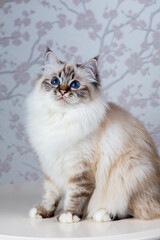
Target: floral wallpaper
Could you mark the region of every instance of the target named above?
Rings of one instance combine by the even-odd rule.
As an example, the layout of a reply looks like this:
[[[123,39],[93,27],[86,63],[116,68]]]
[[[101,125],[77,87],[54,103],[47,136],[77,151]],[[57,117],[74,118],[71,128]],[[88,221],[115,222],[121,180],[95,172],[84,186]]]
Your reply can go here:
[[[103,90],[108,101],[112,101],[117,103],[132,113],[142,121],[152,136],[160,152],[160,1],[158,0],[84,0],[13,0],[0,0],[0,154],[0,182],[1,184],[40,179],[42,175],[37,158],[28,141],[25,130],[25,98],[33,87],[38,74],[42,72],[45,50],[47,46],[51,48],[60,59],[68,61],[72,63],[81,63],[99,54],[101,56],[99,65],[99,69],[102,81]]]

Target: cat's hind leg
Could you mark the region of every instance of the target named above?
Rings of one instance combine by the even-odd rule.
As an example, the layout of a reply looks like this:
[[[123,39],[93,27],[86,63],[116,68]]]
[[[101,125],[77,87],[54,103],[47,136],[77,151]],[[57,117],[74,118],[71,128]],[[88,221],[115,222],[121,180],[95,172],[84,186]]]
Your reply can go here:
[[[120,219],[127,218],[128,216],[132,216],[139,219],[146,220],[160,218],[160,188],[159,165],[155,167],[152,160],[148,156],[145,152],[135,150],[135,151],[121,156],[118,159],[110,169],[110,173],[106,179],[106,186],[99,188],[101,182],[97,182],[97,186],[93,194],[89,203],[88,210],[88,217],[95,220],[97,219],[103,221],[103,214],[109,214],[110,218],[113,218],[113,220],[117,217]],[[101,218],[96,217],[98,210],[103,208],[107,212],[102,214]]]
[[[88,214],[87,218],[92,218],[97,221],[104,221],[105,217],[107,220],[107,216],[103,217],[103,215],[109,214],[108,215],[112,220],[117,219],[122,219],[128,217],[129,215],[133,217],[132,212],[129,207],[129,204],[131,197],[134,193],[139,187],[141,183],[145,180],[148,174],[152,171],[152,167],[150,163],[148,163],[147,159],[140,153],[135,151],[134,153],[127,153],[120,156],[110,165],[109,172],[105,171],[104,164],[98,168],[101,174],[97,175],[96,183],[96,187],[94,192],[90,200],[88,207]],[[99,209],[105,209],[106,211],[99,218]],[[141,157],[141,159],[138,158]]]
[[[134,217],[143,220],[150,220],[158,218],[160,218],[160,189],[156,189],[158,190],[157,193],[151,192],[148,195],[147,191],[144,187],[145,191],[142,190],[141,192],[134,195],[131,200],[130,204],[130,208]]]
[[[109,214],[105,208],[103,208],[98,210],[94,213],[93,218],[93,220],[99,222],[104,222],[115,221],[127,218],[131,218],[132,217],[131,215],[127,215],[121,216]]]
[[[29,217],[32,218],[48,218],[53,217],[59,201],[59,191],[55,184],[53,182],[49,177],[45,177],[44,186],[44,192],[42,202],[40,205],[36,206],[31,209],[30,209],[29,213]]]

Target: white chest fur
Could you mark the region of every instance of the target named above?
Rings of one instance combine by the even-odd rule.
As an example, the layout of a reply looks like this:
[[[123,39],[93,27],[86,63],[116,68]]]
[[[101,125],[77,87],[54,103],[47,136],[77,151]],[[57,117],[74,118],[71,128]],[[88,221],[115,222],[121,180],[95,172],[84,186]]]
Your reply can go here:
[[[92,140],[93,143],[93,138],[91,138],[92,133],[97,129],[105,114],[105,107],[100,99],[98,99],[87,105],[77,107],[77,106],[67,108],[58,108],[56,103],[48,103],[44,96],[40,95],[38,92],[34,91],[29,97],[27,103],[28,115],[27,113],[28,121],[27,119],[28,131],[29,137],[32,144],[39,156],[42,167],[50,176],[58,178],[64,183],[67,173],[68,175],[73,168],[73,164],[78,164],[79,159],[79,155],[90,155],[91,148],[89,147]]]

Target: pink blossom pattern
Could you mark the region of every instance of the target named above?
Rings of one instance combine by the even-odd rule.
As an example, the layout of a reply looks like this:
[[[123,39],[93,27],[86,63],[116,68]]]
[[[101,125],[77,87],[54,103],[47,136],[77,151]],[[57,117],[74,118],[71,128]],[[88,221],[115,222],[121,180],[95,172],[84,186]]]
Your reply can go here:
[[[139,54],[135,53],[132,53],[130,57],[126,60],[126,63],[125,63],[128,68],[128,71],[132,74],[136,74],[138,70],[139,71],[143,65],[143,62]]]
[[[46,0],[36,1],[36,4],[29,0],[20,0],[10,1],[0,0],[0,13],[1,17],[0,28],[0,111],[1,118],[0,123],[0,150],[1,154],[0,159],[0,183],[11,183],[23,181],[30,181],[38,179],[42,176],[37,157],[29,143],[25,129],[25,98],[34,86],[38,74],[42,73],[42,64],[44,61],[44,56],[47,46],[54,50],[60,59],[74,63],[81,63],[99,54],[99,70],[102,81],[102,87],[107,100],[114,101],[132,113],[142,121],[152,136],[160,152],[160,36],[160,7],[159,0],[138,0],[134,1],[130,0],[126,1],[122,0],[109,1],[103,0],[99,1],[89,0],[58,0],[52,1]]]

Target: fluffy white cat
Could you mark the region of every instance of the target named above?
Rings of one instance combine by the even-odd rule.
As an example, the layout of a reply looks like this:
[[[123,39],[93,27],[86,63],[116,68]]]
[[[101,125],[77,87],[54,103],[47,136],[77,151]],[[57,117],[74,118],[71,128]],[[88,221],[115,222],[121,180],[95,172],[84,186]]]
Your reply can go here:
[[[93,58],[86,63],[81,65],[71,64],[59,61],[53,52],[48,50],[46,54],[46,60],[44,74],[37,82],[35,87],[27,100],[27,125],[28,133],[31,143],[39,156],[40,163],[45,176],[44,187],[44,194],[42,204],[30,210],[30,217],[52,217],[61,198],[64,198],[64,210],[58,216],[59,221],[65,223],[76,222],[83,218],[92,218],[96,221],[107,221],[124,218],[130,216],[146,220],[160,217],[160,161],[157,150],[151,138],[142,124],[128,112],[112,103],[106,103],[103,98],[97,68],[97,58]]]

